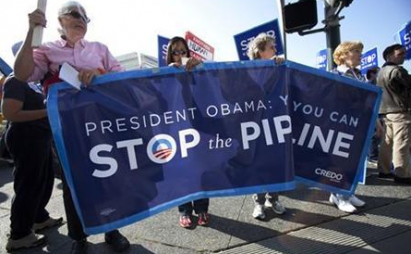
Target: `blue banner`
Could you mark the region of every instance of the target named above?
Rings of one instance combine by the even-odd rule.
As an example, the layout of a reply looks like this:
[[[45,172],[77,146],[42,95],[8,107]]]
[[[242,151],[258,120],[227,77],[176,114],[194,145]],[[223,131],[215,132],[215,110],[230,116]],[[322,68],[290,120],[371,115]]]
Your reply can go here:
[[[406,48],[406,59],[410,60],[411,58],[411,21],[410,21],[407,23],[399,30],[398,35],[399,42]]]
[[[4,76],[8,76],[13,71],[11,67],[0,57],[0,71]]]
[[[367,70],[371,68],[378,67],[378,54],[377,49],[376,47],[362,54],[361,61],[361,73],[364,75],[366,75]]]
[[[341,194],[349,195],[354,192],[362,173],[378,113],[382,92],[379,87],[328,72],[324,72],[294,63],[290,63],[288,78],[290,85],[291,98],[288,102],[291,108],[292,115],[294,151],[294,163],[296,179],[306,184]]]
[[[327,69],[328,60],[327,59],[327,49],[323,49],[317,53],[316,60],[316,66],[318,69],[326,71]]]
[[[212,64],[203,69],[188,73],[171,67],[161,68],[159,73],[153,74],[151,70],[108,75],[98,79],[95,84],[81,91],[62,86],[51,90],[48,100],[48,108],[52,127],[59,153],[72,194],[86,233],[93,234],[120,227],[197,198],[247,194],[269,191],[282,191],[294,188],[291,124],[288,108],[278,96],[288,96],[285,66],[274,68],[271,61],[243,65],[237,62],[231,65],[221,64]]]
[[[166,62],[167,48],[170,39],[167,38],[162,36],[158,35],[158,61],[159,67],[167,66]]]
[[[258,34],[262,33],[266,33],[271,36],[275,37],[275,42],[276,46],[277,54],[284,54],[284,51],[282,42],[282,38],[279,27],[278,21],[276,18],[275,20],[268,22],[238,34],[234,36],[234,38],[239,58],[239,60],[249,60],[247,53],[249,44]]]
[[[273,61],[248,61],[224,63],[206,63],[192,72],[168,67],[157,70],[143,70],[99,76],[88,88],[79,91],[64,83],[51,88],[48,99],[48,113],[59,154],[75,205],[86,233],[93,234],[104,232],[132,223],[189,201],[201,198],[289,190],[294,188],[294,171],[297,179],[305,183],[340,193],[353,193],[359,177],[359,165],[364,162],[369,138],[372,134],[381,92],[379,88],[359,83],[349,79],[290,62],[276,67]]]

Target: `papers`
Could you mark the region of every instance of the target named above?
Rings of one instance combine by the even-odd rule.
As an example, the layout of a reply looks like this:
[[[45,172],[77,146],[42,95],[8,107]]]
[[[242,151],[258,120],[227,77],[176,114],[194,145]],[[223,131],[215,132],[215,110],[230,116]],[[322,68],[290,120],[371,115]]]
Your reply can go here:
[[[68,63],[64,63],[60,69],[59,78],[63,80],[71,85],[75,88],[79,90],[81,89],[81,82],[78,78],[79,72],[75,69],[69,64]]]
[[[181,57],[182,65],[186,65],[189,59],[188,57]]]

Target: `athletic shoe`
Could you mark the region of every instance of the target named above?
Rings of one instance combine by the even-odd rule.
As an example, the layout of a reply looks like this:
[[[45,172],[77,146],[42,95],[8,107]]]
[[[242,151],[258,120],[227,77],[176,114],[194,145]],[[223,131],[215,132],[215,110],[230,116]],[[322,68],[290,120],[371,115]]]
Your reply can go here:
[[[55,219],[50,217],[45,221],[41,223],[34,223],[33,227],[31,228],[36,232],[37,232],[41,230],[57,226],[61,225],[63,223],[63,219],[62,217]]]
[[[179,219],[179,225],[184,228],[191,228],[193,225],[192,220],[190,215],[181,215]]]
[[[6,246],[6,250],[9,252],[15,251],[20,249],[31,248],[44,244],[46,241],[46,237],[43,235],[36,234],[32,232],[28,235],[22,238],[15,240],[9,238],[7,243]]]
[[[339,210],[349,213],[352,213],[356,211],[356,208],[351,204],[349,200],[345,200],[337,197],[336,195],[332,194],[331,193],[329,200],[332,203],[336,205]]]
[[[358,207],[363,207],[365,204],[366,203],[354,195],[351,195],[349,199],[349,201],[353,206]]]
[[[198,216],[198,222],[197,222],[199,226],[207,226],[209,223],[210,219],[210,215],[207,213],[199,213]]]
[[[256,204],[258,205],[255,205],[252,215],[255,219],[264,219],[265,217],[264,208],[263,210],[263,205],[262,205]]]
[[[285,207],[278,201],[275,201],[272,207],[272,209],[275,213],[280,215],[285,213],[286,211]]]

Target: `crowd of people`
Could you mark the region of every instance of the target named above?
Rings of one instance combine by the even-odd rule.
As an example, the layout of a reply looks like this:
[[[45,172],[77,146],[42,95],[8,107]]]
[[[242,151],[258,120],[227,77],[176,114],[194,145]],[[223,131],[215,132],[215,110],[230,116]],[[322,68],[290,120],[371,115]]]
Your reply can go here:
[[[6,133],[6,144],[14,162],[14,197],[12,202],[10,220],[10,234],[6,247],[7,251],[33,247],[46,243],[45,235],[36,233],[43,229],[61,225],[63,218],[51,218],[45,208],[51,196],[54,181],[53,162],[53,141],[46,110],[44,93],[50,85],[59,81],[58,72],[62,64],[67,62],[79,71],[79,80],[86,86],[90,84],[94,77],[110,72],[121,72],[123,68],[104,44],[84,40],[90,20],[84,8],[78,2],[70,1],[61,6],[58,12],[61,38],[53,42],[48,42],[33,50],[31,44],[34,27],[47,25],[43,11],[37,10],[29,14],[29,27],[25,40],[16,56],[13,74],[8,77],[3,86],[2,113],[10,123]],[[387,47],[383,52],[384,64],[381,69],[371,68],[364,77],[358,68],[360,64],[363,47],[362,42],[343,42],[336,49],[333,56],[337,67],[333,72],[340,75],[379,86],[383,91],[382,101],[368,160],[378,164],[379,178],[392,178],[400,184],[411,184],[410,156],[411,128],[411,75],[401,66],[405,59],[405,48],[398,44]],[[73,204],[70,189],[62,173],[63,196],[68,228],[68,235],[73,239],[72,253],[87,253],[87,238]],[[180,227],[191,228],[195,222],[202,227],[210,224],[209,199],[200,199],[183,204],[178,207]],[[170,40],[167,51],[167,64],[176,68],[185,68],[188,72],[202,62],[191,56],[187,43],[182,37],[175,37]],[[275,39],[266,34],[260,34],[249,45],[248,57],[252,60],[271,59],[279,65],[286,60],[276,55]],[[257,219],[265,219],[265,209],[271,209],[279,216],[287,211],[280,201],[278,193],[258,193],[253,196],[255,206],[251,215]],[[364,206],[365,202],[354,195],[348,196],[331,193],[329,201],[341,210],[350,213],[355,212],[358,207]],[[105,233],[105,240],[117,253],[129,249],[130,242],[117,230]],[[43,85],[43,92],[30,84],[39,81]],[[193,213],[197,215],[195,221]]]

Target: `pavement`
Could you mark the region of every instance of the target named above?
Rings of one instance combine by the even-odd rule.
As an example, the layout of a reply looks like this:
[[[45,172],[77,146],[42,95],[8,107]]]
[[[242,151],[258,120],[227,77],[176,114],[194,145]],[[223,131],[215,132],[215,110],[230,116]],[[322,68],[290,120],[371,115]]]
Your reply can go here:
[[[386,180],[378,179],[376,169],[370,167],[366,185],[360,185],[357,189],[356,195],[368,203],[355,214],[348,214],[340,211],[328,202],[329,193],[315,188],[300,186],[295,190],[280,194],[280,200],[288,210],[283,216],[268,210],[266,219],[262,221],[252,218],[253,202],[251,196],[241,196],[211,199],[210,204],[211,224],[207,227],[196,227],[191,230],[181,228],[178,224],[178,213],[176,208],[164,212],[119,230],[131,241],[131,249],[124,253],[155,254],[200,254],[210,253],[233,254],[298,253],[308,254],[321,253],[338,253],[358,254],[391,253],[402,254],[411,253],[411,185],[398,185],[390,179]],[[5,248],[9,226],[10,206],[13,193],[12,168],[7,164],[0,165],[0,253],[6,253]],[[48,238],[48,245],[14,253],[56,253],[61,254],[70,253],[71,241],[67,234],[67,226],[64,224],[58,228],[47,229],[43,232]],[[65,216],[62,197],[61,182],[56,179],[54,192],[47,208],[53,217]],[[89,253],[95,254],[115,253],[104,243],[103,234],[89,237]]]

